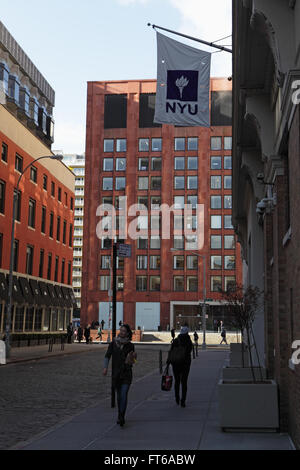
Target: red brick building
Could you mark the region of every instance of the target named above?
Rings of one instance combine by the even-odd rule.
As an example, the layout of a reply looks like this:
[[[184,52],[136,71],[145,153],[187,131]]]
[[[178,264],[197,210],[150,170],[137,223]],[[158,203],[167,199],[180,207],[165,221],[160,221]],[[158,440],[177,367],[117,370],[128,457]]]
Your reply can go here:
[[[140,238],[135,240],[128,236],[124,241],[132,246],[132,255],[130,259],[118,260],[117,324],[121,320],[127,322],[134,328],[141,327],[147,330],[177,326],[188,322],[191,328],[199,327],[199,303],[203,298],[203,259],[198,254],[206,256],[206,274],[207,298],[210,305],[208,327],[212,327],[214,319],[223,319],[224,309],[220,301],[219,288],[225,288],[232,282],[241,282],[241,263],[239,246],[236,242],[231,222],[231,83],[224,79],[211,79],[212,128],[162,126],[153,124],[156,87],[156,80],[92,82],[88,85],[84,234],[82,292],[82,323],[103,320],[109,325],[109,307],[110,267],[112,251],[104,236],[98,238],[96,231],[101,221],[96,209],[103,203],[110,204],[117,208],[122,196],[126,196],[128,209],[138,203],[138,209],[125,215],[128,225],[136,221],[140,227]],[[164,204],[180,209],[187,203],[192,211],[189,221],[190,227],[194,229],[202,224],[196,212],[197,205],[204,205],[204,246],[199,250],[196,239],[189,238],[185,240],[180,231],[183,222],[180,210],[171,215],[170,239],[163,239],[160,207]],[[123,239],[117,230],[117,236]]]
[[[11,332],[16,335],[34,333],[62,332],[66,330],[66,326],[72,319],[72,310],[75,303],[72,288],[73,231],[74,223],[74,175],[63,163],[48,158],[39,161],[25,171],[20,182],[16,215],[13,270],[14,274],[12,319]],[[4,39],[0,46],[0,73],[4,86],[2,100],[0,107],[0,308],[0,332],[4,332],[6,327],[6,310],[8,298],[8,275],[10,262],[11,226],[13,211],[13,199],[19,177],[25,168],[38,157],[52,155],[51,146],[53,138],[52,129],[52,109],[54,105],[54,92],[20,47],[0,22],[1,35]]]

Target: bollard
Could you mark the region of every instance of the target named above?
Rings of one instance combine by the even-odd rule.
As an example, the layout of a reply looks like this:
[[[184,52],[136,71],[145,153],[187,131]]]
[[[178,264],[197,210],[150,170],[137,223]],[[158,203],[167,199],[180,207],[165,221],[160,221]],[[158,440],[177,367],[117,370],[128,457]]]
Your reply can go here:
[[[49,346],[48,351],[49,353],[53,351],[53,348],[54,340],[52,337],[49,341]]]

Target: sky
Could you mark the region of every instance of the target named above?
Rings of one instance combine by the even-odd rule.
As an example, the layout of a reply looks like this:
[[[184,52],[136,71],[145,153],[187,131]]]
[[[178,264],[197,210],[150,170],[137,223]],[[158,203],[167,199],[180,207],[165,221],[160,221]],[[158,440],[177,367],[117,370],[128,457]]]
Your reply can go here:
[[[85,147],[86,95],[88,81],[139,79],[156,79],[156,38],[155,31],[147,26],[147,22],[154,24],[211,42],[232,34],[231,0],[52,0],[48,3],[37,0],[14,0],[14,2],[3,2],[0,11],[0,19],[46,79],[54,89],[56,94],[56,103],[54,111],[55,129],[55,141],[52,148],[66,153],[84,153]],[[212,54],[212,76],[230,76],[232,72],[232,55],[224,51]],[[176,40],[197,48],[214,52],[212,48],[160,31]],[[231,45],[231,36],[218,44]]]

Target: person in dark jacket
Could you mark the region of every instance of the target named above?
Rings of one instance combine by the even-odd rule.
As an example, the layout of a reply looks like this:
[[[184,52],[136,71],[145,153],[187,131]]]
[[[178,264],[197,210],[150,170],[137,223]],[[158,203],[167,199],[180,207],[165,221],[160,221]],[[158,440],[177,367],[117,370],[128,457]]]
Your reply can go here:
[[[129,389],[132,382],[132,366],[135,362],[137,357],[134,346],[131,342],[132,336],[132,332],[129,325],[125,324],[120,329],[120,334],[110,344],[104,359],[104,363],[103,376],[107,375],[109,361],[111,357],[113,361],[112,382],[113,387],[117,390],[118,410],[118,419],[117,424],[123,427],[125,423],[125,415],[127,407]]]
[[[86,344],[89,344],[90,342],[90,336],[91,328],[90,324],[88,324],[85,329],[84,334],[84,335],[86,339]]]
[[[79,326],[77,332],[77,339],[80,344],[83,338],[83,331],[81,327],[82,326]]]
[[[185,408],[186,405],[187,387],[188,378],[190,370],[191,362],[191,353],[193,349],[193,345],[189,335],[189,328],[185,326],[181,328],[180,335],[174,340],[172,344],[171,349],[182,346],[185,350],[184,359],[180,364],[172,363],[172,368],[173,370],[175,381],[175,397],[177,405],[181,404],[181,407]],[[181,401],[180,398],[180,385],[181,383],[182,392]],[[171,363],[171,362],[168,356],[167,364]]]

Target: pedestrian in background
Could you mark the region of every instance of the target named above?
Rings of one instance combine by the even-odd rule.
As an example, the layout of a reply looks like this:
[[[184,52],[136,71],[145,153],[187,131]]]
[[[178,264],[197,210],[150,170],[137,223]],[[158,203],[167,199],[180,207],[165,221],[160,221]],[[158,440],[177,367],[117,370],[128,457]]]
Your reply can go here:
[[[104,328],[105,322],[102,318],[101,325],[103,331]]]
[[[173,327],[171,331],[172,343],[174,341],[175,337],[175,330]]]
[[[118,419],[117,424],[123,427],[125,423],[125,417],[127,406],[129,389],[132,382],[132,366],[135,362],[137,357],[134,346],[131,342],[132,336],[132,332],[129,325],[125,324],[120,329],[120,333],[110,344],[104,359],[104,364],[103,375],[107,376],[108,367],[111,356],[113,361],[112,383],[117,392],[118,408]]]
[[[224,341],[227,346],[228,343],[227,342],[226,333],[227,335],[225,327],[223,325],[221,333],[222,340],[220,344],[222,344]]]
[[[90,342],[90,336],[91,328],[90,324],[88,324],[85,329],[84,334],[86,340],[86,344],[89,344]]]
[[[83,338],[83,331],[81,327],[82,326],[79,326],[77,332],[77,339],[80,344]]]
[[[185,408],[186,404],[187,390],[187,386],[188,378],[190,370],[191,362],[191,353],[193,349],[193,345],[189,335],[189,328],[185,326],[181,328],[180,334],[173,342],[167,360],[167,364],[171,363],[174,375],[175,381],[175,397],[177,405],[181,404],[181,407]],[[180,399],[180,384],[181,386],[182,390],[181,401]]]
[[[99,326],[97,331],[97,335],[96,339],[100,338],[98,339],[100,339],[100,344],[102,341],[102,330],[101,326]]]

